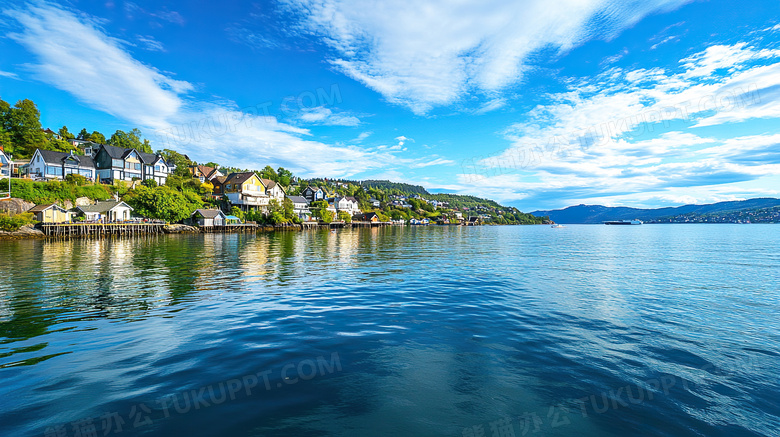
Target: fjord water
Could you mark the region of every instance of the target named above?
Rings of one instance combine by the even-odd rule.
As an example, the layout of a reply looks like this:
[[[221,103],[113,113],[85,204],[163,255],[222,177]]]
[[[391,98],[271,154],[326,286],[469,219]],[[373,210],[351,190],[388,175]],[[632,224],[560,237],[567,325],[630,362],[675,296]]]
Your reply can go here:
[[[143,239],[0,242],[0,435],[321,436],[519,436],[523,435],[566,436],[780,436],[780,225],[660,225],[626,226],[571,225],[558,230],[545,226],[509,227],[446,227],[361,229],[326,232],[177,236]]]

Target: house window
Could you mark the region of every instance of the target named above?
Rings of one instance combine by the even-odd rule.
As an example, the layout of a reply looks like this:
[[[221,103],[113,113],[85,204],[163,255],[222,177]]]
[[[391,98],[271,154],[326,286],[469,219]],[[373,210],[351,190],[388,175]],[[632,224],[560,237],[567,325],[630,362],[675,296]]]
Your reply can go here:
[[[142,168],[140,163],[136,163],[134,167],[136,171],[137,170],[141,170],[141,168]]]
[[[128,162],[125,163],[125,168],[128,169],[132,169],[132,163]]]
[[[123,162],[122,160],[114,159],[112,161],[112,167],[123,167]]]

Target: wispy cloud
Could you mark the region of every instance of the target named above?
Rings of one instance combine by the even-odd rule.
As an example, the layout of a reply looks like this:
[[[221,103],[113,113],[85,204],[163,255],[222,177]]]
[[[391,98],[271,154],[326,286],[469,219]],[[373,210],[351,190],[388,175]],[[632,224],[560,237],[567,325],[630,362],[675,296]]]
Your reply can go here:
[[[443,158],[436,158],[436,159],[414,163],[410,166],[413,168],[421,168],[433,166],[444,165],[454,165],[455,161]]]
[[[140,35],[136,35],[136,39],[141,45],[145,49],[150,51],[165,52],[165,49],[162,43],[158,41],[152,36],[148,35],[144,36]]]
[[[335,112],[328,108],[321,106],[322,107],[308,108],[301,108],[297,119],[305,123],[314,124],[336,126],[358,126],[360,123],[360,119],[356,116],[346,112]]]
[[[15,73],[3,71],[0,70],[0,77],[5,77],[13,79],[19,79],[18,75]]]
[[[230,101],[201,101],[188,94],[195,88],[189,82],[178,80],[136,60],[123,49],[124,44],[113,38],[82,16],[61,7],[48,4],[39,4],[10,10],[4,13],[17,22],[18,28],[10,37],[25,47],[35,58],[37,63],[26,67],[40,80],[68,92],[81,101],[140,127],[152,141],[155,148],[171,147],[186,153],[198,161],[214,161],[243,168],[261,168],[268,164],[289,168],[301,175],[329,175],[347,177],[360,172],[381,169],[393,163],[396,156],[386,152],[365,150],[356,146],[333,145],[311,140],[311,133],[306,129],[285,123],[257,111],[243,111]],[[347,114],[336,114],[327,108],[314,108],[296,113],[312,123],[350,125],[359,123],[358,118]]]
[[[733,189],[752,181],[780,176],[780,146],[776,128],[765,134],[746,137],[731,137],[731,129],[721,129],[720,125],[758,119],[780,120],[780,110],[775,103],[780,96],[780,57],[775,49],[753,47],[743,42],[727,46],[714,45],[681,60],[677,70],[611,68],[596,77],[572,80],[567,91],[550,94],[544,99],[548,103],[534,108],[523,120],[508,127],[504,135],[514,146],[495,157],[477,159],[474,166],[465,165],[460,183],[478,185],[504,201],[521,199],[525,202],[546,202],[551,197],[562,203],[600,199],[629,199],[641,192],[647,198],[687,188],[701,200],[713,200],[712,193],[724,193],[719,187],[729,186]],[[703,137],[696,128],[716,128],[717,135]],[[487,168],[487,172],[471,175],[469,169]]]
[[[101,30],[66,10],[52,5],[31,5],[25,9],[10,9],[3,13],[16,20],[21,27],[19,31],[10,33],[9,37],[23,46],[35,56],[39,63],[26,65],[28,71],[40,80],[70,93],[83,102],[119,117],[153,127],[164,126],[164,120],[178,111],[182,105],[181,95],[193,90],[193,86],[185,81],[178,80],[136,60],[123,50],[119,41],[109,37]]]
[[[139,16],[149,16],[169,23],[176,24],[181,26],[185,25],[186,21],[182,15],[178,12],[165,9],[158,11],[150,11],[143,8],[136,3],[128,1],[124,3],[124,10],[125,14],[129,19],[133,19]]]
[[[408,107],[417,114],[425,114],[435,107],[451,104],[468,94],[495,93],[521,80],[530,56],[544,48],[566,51],[594,38],[611,38],[649,13],[669,10],[683,4],[689,0],[622,1],[618,0],[564,0],[552,3],[546,0],[511,2],[496,0],[470,2],[395,0],[372,1],[358,0],[284,0],[291,10],[303,16],[301,26],[305,31],[322,39],[334,52],[331,62],[338,70],[379,92],[390,102]]]

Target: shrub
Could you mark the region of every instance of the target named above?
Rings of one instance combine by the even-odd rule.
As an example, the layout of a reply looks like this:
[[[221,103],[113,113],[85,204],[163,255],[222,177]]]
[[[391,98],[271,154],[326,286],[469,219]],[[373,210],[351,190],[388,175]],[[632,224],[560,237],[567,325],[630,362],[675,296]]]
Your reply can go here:
[[[88,182],[87,178],[81,175],[77,174],[69,174],[64,177],[66,182],[80,186],[86,185]]]
[[[8,232],[12,232],[17,230],[23,226],[29,224],[37,223],[35,222],[33,214],[29,213],[24,213],[11,216],[7,214],[0,214],[0,230]]]

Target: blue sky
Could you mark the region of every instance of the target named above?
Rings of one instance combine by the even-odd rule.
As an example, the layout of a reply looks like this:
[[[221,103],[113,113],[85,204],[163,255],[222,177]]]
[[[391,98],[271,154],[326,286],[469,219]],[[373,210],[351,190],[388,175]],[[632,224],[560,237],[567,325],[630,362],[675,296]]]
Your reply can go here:
[[[284,0],[260,2],[85,1],[20,3],[0,0],[0,98],[13,103],[26,97],[38,103],[44,127],[97,130],[105,134],[139,127],[156,149],[173,148],[198,161],[249,168],[285,166],[300,176],[387,179],[424,185],[428,190],[480,195],[529,211],[583,203],[652,207],[780,195],[780,3],[774,1],[594,0],[458,1]]]

